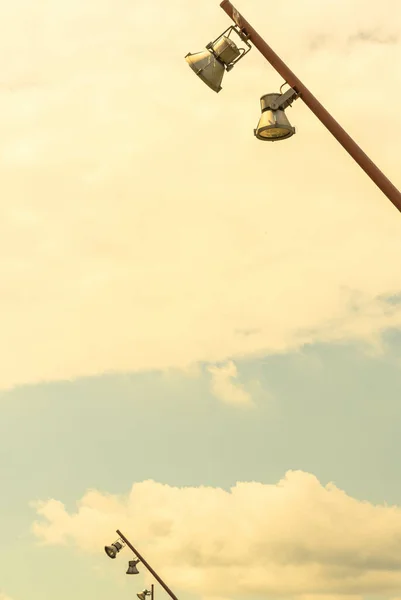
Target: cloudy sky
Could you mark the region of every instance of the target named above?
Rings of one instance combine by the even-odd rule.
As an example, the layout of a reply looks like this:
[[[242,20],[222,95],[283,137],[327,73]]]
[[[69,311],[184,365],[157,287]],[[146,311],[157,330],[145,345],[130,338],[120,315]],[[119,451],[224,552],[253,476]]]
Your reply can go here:
[[[0,169],[2,188],[0,200],[0,600],[87,599],[131,598],[152,581],[145,575],[126,577],[128,549],[112,562],[102,550],[122,530],[183,600],[401,600],[401,215],[299,100],[286,112],[298,134],[280,144],[264,144],[254,138],[261,94],[278,91],[282,81],[255,49],[223,79],[223,91],[215,95],[190,70],[183,57],[202,48],[231,24],[217,1],[148,0],[0,1]],[[394,183],[400,188],[401,3],[397,0],[292,0],[272,6],[261,0],[240,0],[235,4]]]

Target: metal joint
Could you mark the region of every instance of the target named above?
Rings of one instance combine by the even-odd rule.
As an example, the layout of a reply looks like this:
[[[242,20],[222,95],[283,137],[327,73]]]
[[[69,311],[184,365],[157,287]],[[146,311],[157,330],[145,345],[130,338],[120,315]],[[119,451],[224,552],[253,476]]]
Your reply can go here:
[[[271,105],[267,108],[274,110],[278,110],[279,109],[283,110],[292,104],[300,95],[295,89],[289,88],[285,93],[280,95],[277,99],[273,100],[269,103]]]

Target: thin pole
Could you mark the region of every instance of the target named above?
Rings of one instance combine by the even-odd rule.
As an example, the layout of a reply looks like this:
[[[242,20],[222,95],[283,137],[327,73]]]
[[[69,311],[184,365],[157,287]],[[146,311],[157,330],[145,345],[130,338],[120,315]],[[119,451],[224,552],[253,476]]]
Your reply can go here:
[[[143,564],[158,582],[165,590],[173,600],[179,600],[175,595],[165,583],[158,575],[141,555],[133,546],[125,536],[120,532],[122,531],[117,530],[117,534],[140,560]]]
[[[339,124],[282,60],[228,0],[222,0],[220,6],[242,31],[249,36],[249,39],[264,57],[292,88],[298,92],[302,100],[351,156],[389,199],[401,213],[401,194],[398,190]]]
[[[151,600],[154,600],[154,584],[151,584]]]

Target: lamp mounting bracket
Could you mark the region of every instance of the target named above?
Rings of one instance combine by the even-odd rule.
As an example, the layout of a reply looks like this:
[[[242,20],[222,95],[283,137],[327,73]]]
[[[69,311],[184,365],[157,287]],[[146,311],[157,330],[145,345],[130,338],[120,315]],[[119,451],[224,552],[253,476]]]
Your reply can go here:
[[[223,63],[226,71],[230,71],[236,63],[246,55],[250,51],[252,47],[248,40],[250,36],[241,29],[236,25],[231,25],[221,34],[213,41],[208,43],[206,47],[219,61],[219,57],[214,53],[214,46],[225,34],[229,38],[231,33],[235,32],[242,42],[245,44],[246,48],[238,48],[240,53],[238,57],[233,60],[229,65]]]
[[[290,87],[284,94],[280,94],[278,98],[271,100],[268,107],[265,108],[269,108],[272,110],[276,110],[280,109],[283,110],[292,104],[300,95],[296,90]]]

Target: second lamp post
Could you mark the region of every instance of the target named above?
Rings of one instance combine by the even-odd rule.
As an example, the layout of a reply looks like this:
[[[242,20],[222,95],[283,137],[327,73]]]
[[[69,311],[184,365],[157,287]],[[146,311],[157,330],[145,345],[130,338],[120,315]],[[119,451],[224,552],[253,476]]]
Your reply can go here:
[[[105,546],[105,552],[110,558],[115,559],[117,555],[123,548],[125,546],[129,547],[135,556],[135,560],[130,560],[128,566],[127,574],[139,574],[137,567],[138,563],[142,563],[173,600],[178,600],[177,596],[172,591],[138,551],[121,532],[122,531],[117,530],[118,540],[109,546]],[[152,583],[150,591],[146,589],[137,594],[139,600],[146,600],[146,596],[150,596],[150,600],[154,600],[154,587]]]

